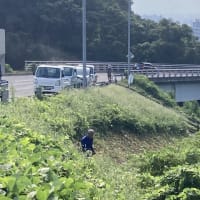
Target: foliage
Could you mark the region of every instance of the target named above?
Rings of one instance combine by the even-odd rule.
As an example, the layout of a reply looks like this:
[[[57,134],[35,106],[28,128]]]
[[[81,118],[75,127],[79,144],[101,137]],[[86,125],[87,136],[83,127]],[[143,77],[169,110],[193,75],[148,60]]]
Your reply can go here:
[[[199,141],[199,134],[192,137],[184,140],[178,143],[174,147],[166,148],[159,152],[151,153],[144,156],[143,160],[143,164],[141,163],[140,169],[144,176],[141,176],[140,185],[145,185],[144,189],[146,194],[146,199],[152,200],[169,199],[185,199],[183,200],[199,199],[200,191],[199,189],[200,185],[200,171],[199,164],[200,160]],[[152,182],[148,184],[147,180]],[[150,178],[147,179],[147,177],[152,177]]]
[[[183,106],[184,111],[190,115],[194,117],[197,116],[195,117],[200,118],[200,110],[199,103],[196,101],[187,101],[189,102],[185,102]]]
[[[140,159],[132,156],[128,165],[113,162],[106,154],[95,155],[92,159],[84,156],[77,150],[77,146],[73,142],[81,137],[88,127],[94,127],[97,133],[104,136],[110,132],[117,133],[123,135],[124,131],[144,137],[146,135],[153,137],[154,134],[184,135],[188,130],[187,120],[175,111],[167,108],[134,92],[120,86],[110,85],[111,86],[99,88],[92,88],[84,90],[66,90],[61,94],[50,97],[45,97],[41,100],[34,98],[19,98],[12,102],[6,105],[0,103],[0,137],[1,141],[0,146],[0,195],[1,199],[35,199],[39,200],[48,199],[93,199],[124,200],[139,199],[143,196],[143,189],[137,188],[142,185],[146,192],[152,186],[157,185],[157,179],[154,177],[167,176],[167,171],[180,164],[197,165],[199,161],[200,153],[191,148],[186,149],[183,156],[168,154],[157,156],[155,153],[153,159],[149,153],[147,157],[143,158],[143,166],[138,169]],[[137,185],[140,172],[149,174],[145,177],[143,176],[142,183]],[[162,179],[163,186],[157,189],[163,190],[164,186],[167,195],[169,192],[164,181],[166,179]],[[198,140],[191,141],[192,145],[200,147]],[[184,190],[182,195],[190,195],[190,191]],[[192,190],[192,194],[198,195],[198,190]],[[113,144],[113,151],[119,148]],[[177,148],[175,152],[181,149]],[[194,180],[198,181],[198,177]]]
[[[36,120],[34,124],[29,116],[23,116],[23,120],[35,128],[40,124],[44,131],[48,126],[48,130],[53,133],[57,132],[57,133],[65,131],[68,134],[72,136],[80,136],[89,126],[94,127],[102,133],[109,130],[119,130],[117,131],[125,130],[139,134],[153,134],[157,133],[180,134],[185,134],[188,130],[186,118],[179,115],[179,114],[172,110],[167,109],[160,105],[134,92],[130,92],[122,87],[118,86],[111,86],[103,88],[95,88],[85,91],[83,90],[79,91],[75,90],[66,92],[67,95],[48,98],[44,101],[37,101],[29,100],[23,103],[23,108],[17,108],[18,106],[14,105],[16,112],[17,110],[16,116],[21,117],[21,112],[24,110],[28,115],[30,110],[34,110]],[[159,113],[160,109],[163,109],[162,113]],[[58,110],[59,114],[54,111]]]
[[[8,73],[12,73],[13,72],[13,68],[8,64],[5,64],[5,72]]]
[[[176,105],[175,99],[171,98],[170,94],[167,93],[163,91],[156,85],[145,76],[136,74],[135,76],[134,74],[134,82],[131,86],[130,89],[132,89],[145,96],[155,100],[155,101],[159,100],[157,101],[161,103],[165,106],[170,107],[175,107]],[[120,84],[125,85],[127,81]]]
[[[86,175],[92,174],[92,170],[93,166],[92,161],[88,163],[84,162],[72,145],[67,135],[57,135],[56,137],[52,137],[52,135],[42,135],[37,132],[27,128],[24,124],[9,119],[9,117],[3,116],[0,122],[0,135],[1,141],[0,148],[1,152],[0,163],[0,170],[1,174],[0,181],[1,188],[0,189],[2,198],[9,199],[36,199],[40,200],[47,199],[56,199],[60,198],[65,199],[93,198],[95,189],[96,187],[93,181],[86,178]]]

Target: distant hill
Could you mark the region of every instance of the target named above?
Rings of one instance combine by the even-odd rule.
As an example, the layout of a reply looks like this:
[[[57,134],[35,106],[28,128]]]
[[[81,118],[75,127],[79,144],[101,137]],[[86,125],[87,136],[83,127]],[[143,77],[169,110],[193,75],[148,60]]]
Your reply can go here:
[[[0,26],[6,30],[6,62],[11,65],[14,69],[22,69],[24,65],[24,60],[80,60],[82,57],[82,0],[54,0],[56,1],[49,0],[39,1],[41,0],[28,1],[20,0],[16,1],[8,0],[2,0],[0,3]],[[134,61],[145,61],[175,63],[200,63],[199,48],[199,42],[193,37],[191,28],[186,25],[180,25],[169,20],[163,19],[158,23],[145,19],[141,19],[141,17],[132,13],[131,22],[131,51],[135,56]],[[87,60],[110,61],[127,61],[127,6],[128,0],[123,1],[121,0],[87,0]]]

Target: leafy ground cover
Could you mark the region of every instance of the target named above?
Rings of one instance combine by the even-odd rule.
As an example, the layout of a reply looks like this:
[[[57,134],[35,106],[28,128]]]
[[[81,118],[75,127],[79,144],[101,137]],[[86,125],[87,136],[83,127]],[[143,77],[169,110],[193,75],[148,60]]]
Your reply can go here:
[[[79,199],[81,196],[87,199],[93,198],[95,189],[95,184],[98,184],[98,179],[96,179],[97,183],[85,177],[91,174],[93,167],[91,162],[84,162],[84,161],[75,150],[67,135],[61,136],[43,135],[27,128],[22,124],[17,122],[17,120],[13,121],[6,117],[2,117],[0,123],[0,136],[1,140],[0,147],[0,199],[6,200],[9,199],[36,199],[40,200],[49,199]]]
[[[140,199],[144,192],[137,183],[141,180],[138,174],[140,168],[146,174],[149,165],[147,159],[145,158],[146,163],[143,168],[134,163],[138,161],[138,157],[133,156],[139,152],[144,152],[155,146],[169,145],[173,140],[169,137],[180,135],[184,135],[189,132],[190,126],[187,119],[174,110],[165,107],[130,90],[119,86],[111,85],[107,87],[97,88],[93,88],[86,90],[70,90],[63,93],[63,94],[41,100],[29,98],[20,98],[6,105],[0,104],[0,136],[1,140],[0,147],[0,199],[35,199],[39,200],[48,199],[125,199]],[[95,142],[99,153],[92,158],[87,158],[82,154],[74,143],[79,141],[80,137],[88,127],[94,127],[98,134]],[[162,142],[161,135],[168,138],[167,142]],[[138,144],[143,137],[143,146]]]
[[[171,146],[170,148],[166,148],[161,151],[157,152],[152,152],[146,155],[141,159],[140,168],[140,173],[142,174],[140,178],[140,185],[143,189],[145,199],[154,200],[163,200],[167,199],[174,200],[195,200],[200,199],[200,170],[199,166],[200,160],[200,153],[199,149],[200,145],[200,132],[180,142],[176,143],[176,146]]]

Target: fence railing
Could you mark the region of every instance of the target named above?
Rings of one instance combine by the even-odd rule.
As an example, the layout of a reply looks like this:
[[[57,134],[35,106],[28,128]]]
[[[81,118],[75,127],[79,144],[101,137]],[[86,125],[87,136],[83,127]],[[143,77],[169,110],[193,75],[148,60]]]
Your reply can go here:
[[[158,68],[156,69],[137,70],[132,70],[130,71],[134,74],[141,74],[145,75],[149,78],[155,81],[160,79],[165,80],[165,79],[176,80],[183,80],[188,79],[200,80],[200,68],[193,68],[185,69],[187,68],[179,69],[172,69],[160,68]]]
[[[127,63],[119,62],[96,62],[88,61],[87,64],[94,65],[95,69],[95,71],[100,73],[102,72],[106,72],[108,66],[111,66],[113,71],[117,72],[121,72],[128,69],[128,65]],[[37,67],[37,66],[42,64],[55,65],[71,65],[75,66],[82,63],[81,61],[25,61],[25,71],[30,71]],[[131,70],[135,69],[134,68],[134,64],[131,64],[130,67]]]
[[[159,63],[153,64],[155,68],[156,69],[151,69],[137,70],[136,70],[134,63],[130,64],[130,70],[133,72],[147,75],[149,77],[154,76],[152,77],[158,76],[156,77],[175,76],[182,76],[180,75],[186,76],[193,75],[197,75],[199,76],[200,69],[200,65],[180,64],[175,64],[171,65],[167,64],[157,64]],[[107,71],[108,66],[111,66],[113,72],[116,73],[120,73],[124,72],[129,69],[128,68],[128,64],[123,62],[98,62],[88,61],[87,64],[94,65],[96,73],[102,73]],[[80,61],[25,61],[25,70],[27,71],[31,71],[35,69],[38,65],[43,64],[55,65],[59,65],[63,64],[76,66],[77,65],[83,63]]]

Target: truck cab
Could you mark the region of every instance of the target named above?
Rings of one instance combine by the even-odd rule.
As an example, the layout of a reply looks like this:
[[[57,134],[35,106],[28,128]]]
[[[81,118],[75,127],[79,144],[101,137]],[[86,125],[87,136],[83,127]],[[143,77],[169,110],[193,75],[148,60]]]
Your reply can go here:
[[[42,93],[58,93],[62,90],[68,86],[68,82],[64,75],[64,70],[63,66],[51,65],[41,65],[37,66],[34,79],[34,90],[35,94],[37,93],[38,89],[42,89]]]
[[[94,85],[95,83],[96,85],[97,79],[97,75],[96,74],[94,65],[89,64],[85,66],[87,67],[85,68],[89,68],[89,83]],[[78,66],[82,68],[83,68],[83,64],[79,64]]]
[[[64,77],[68,86],[70,86],[70,87],[75,85],[77,81],[77,71],[75,66],[69,65],[64,65],[62,66],[64,70]]]
[[[79,87],[83,86],[83,67],[80,65],[76,67],[77,75],[77,77],[76,86]],[[87,66],[86,68],[86,79],[87,85],[90,85],[91,84],[90,75],[90,70]]]

